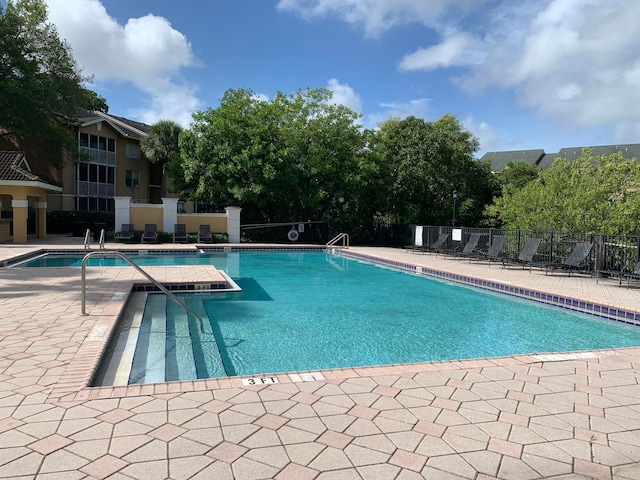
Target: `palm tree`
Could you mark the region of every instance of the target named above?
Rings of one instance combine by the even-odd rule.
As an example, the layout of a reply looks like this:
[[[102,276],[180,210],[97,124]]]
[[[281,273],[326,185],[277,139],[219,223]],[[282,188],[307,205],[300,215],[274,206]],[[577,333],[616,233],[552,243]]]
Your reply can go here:
[[[141,142],[141,150],[152,164],[156,165],[157,170],[162,174],[161,197],[164,197],[166,190],[166,183],[164,175],[164,166],[179,155],[179,146],[178,144],[179,136],[183,129],[178,123],[170,120],[161,120],[150,127],[147,137],[143,138]]]

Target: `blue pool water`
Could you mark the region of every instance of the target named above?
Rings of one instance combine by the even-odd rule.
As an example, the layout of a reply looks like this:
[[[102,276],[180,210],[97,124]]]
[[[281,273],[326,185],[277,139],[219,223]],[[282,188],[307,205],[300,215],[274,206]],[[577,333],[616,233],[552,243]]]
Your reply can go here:
[[[500,356],[518,354],[609,348],[640,345],[640,328],[540,304],[397,271],[323,253],[298,252],[280,253],[246,253],[230,252],[199,257],[199,262],[206,261],[227,272],[244,291],[237,293],[213,293],[179,294],[191,308],[206,315],[207,322],[202,329],[194,319],[162,295],[149,294],[131,372],[130,384],[236,375],[254,375],[279,372]]]

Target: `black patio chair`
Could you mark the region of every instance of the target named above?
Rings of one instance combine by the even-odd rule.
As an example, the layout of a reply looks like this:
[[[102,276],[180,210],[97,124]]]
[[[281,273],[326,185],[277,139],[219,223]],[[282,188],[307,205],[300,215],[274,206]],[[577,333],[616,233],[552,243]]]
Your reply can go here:
[[[514,259],[507,257],[503,259],[503,268],[512,265],[518,265],[522,267],[529,266],[534,262],[535,255],[537,254],[541,242],[541,238],[528,238],[524,246],[519,253],[518,257]]]
[[[480,251],[475,256],[470,258],[470,260],[485,261],[489,260],[489,267],[493,261],[500,261],[504,256],[502,252],[506,241],[506,235],[494,235],[492,243],[486,252]]]
[[[477,255],[479,251],[478,248],[478,244],[482,234],[474,233],[469,236],[469,239],[461,251],[454,250],[454,257],[458,258],[467,257],[471,257]]]
[[[188,236],[186,230],[186,225],[184,224],[174,224],[173,243],[181,242],[186,243],[188,240]]]
[[[131,242],[134,237],[134,224],[122,224],[121,229],[115,237],[115,241]]]
[[[141,238],[141,242],[143,243],[147,242],[151,243],[155,243],[158,241],[157,226],[156,224],[145,224],[145,228]]]
[[[444,233],[439,235],[437,239],[429,246],[425,248],[425,252],[435,253],[437,254],[446,251],[446,244],[449,238],[449,233]]]
[[[640,280],[640,259],[637,258],[633,260],[631,268],[627,268],[623,267],[620,273],[620,281],[619,285],[622,285],[622,281],[626,279],[627,288],[629,288],[631,280]]]
[[[210,225],[206,224],[201,224],[203,225],[199,225],[198,239],[198,243],[211,243],[212,241],[212,235],[210,231]]]
[[[568,257],[557,263],[553,262],[546,265],[545,275],[550,272],[548,271],[554,272],[554,270],[563,270],[568,271],[570,277],[572,271],[587,271],[591,275],[591,268],[587,265],[589,256],[593,247],[593,243],[589,242],[577,242]]]

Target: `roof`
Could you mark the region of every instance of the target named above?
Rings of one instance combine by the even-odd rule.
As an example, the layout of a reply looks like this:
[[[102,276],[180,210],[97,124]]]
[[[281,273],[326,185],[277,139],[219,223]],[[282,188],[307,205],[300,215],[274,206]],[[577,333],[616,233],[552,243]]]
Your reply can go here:
[[[548,168],[556,158],[563,158],[569,162],[573,162],[581,155],[584,148],[589,148],[593,156],[609,155],[620,152],[624,158],[630,159],[633,158],[640,159],[640,144],[625,144],[621,145],[592,146],[588,147],[576,147],[562,148],[559,152],[555,153],[545,154],[538,164],[539,168]]]
[[[106,122],[123,136],[131,139],[140,140],[148,135],[150,127],[149,125],[143,123],[130,120],[126,118],[112,115],[102,112],[85,110],[79,115],[78,122],[80,126],[87,126],[101,122]]]
[[[493,172],[497,172],[502,170],[511,162],[523,162],[532,165],[537,165],[540,160],[544,155],[544,149],[533,149],[531,150],[503,151],[501,152],[488,152],[479,160],[484,161],[489,161]]]
[[[24,152],[20,151],[0,151],[0,184],[9,185],[31,185],[54,190],[62,191],[62,185],[33,172],[27,160]]]

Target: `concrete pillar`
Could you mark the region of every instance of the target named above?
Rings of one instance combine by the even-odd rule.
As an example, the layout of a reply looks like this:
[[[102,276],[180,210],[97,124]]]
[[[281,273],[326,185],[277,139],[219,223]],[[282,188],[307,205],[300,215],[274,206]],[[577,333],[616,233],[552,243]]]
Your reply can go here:
[[[46,238],[47,225],[46,220],[47,206],[47,202],[43,201],[41,197],[37,199],[40,200],[35,203],[36,213],[36,236],[38,239],[42,239]]]
[[[27,243],[27,229],[28,207],[28,200],[24,199],[12,200],[13,216],[13,242],[20,244]]]
[[[130,205],[131,197],[114,197],[115,211],[115,230],[116,232],[121,230],[122,224],[130,224]]]
[[[178,198],[162,198],[163,208],[163,231],[169,233],[173,233],[175,224],[178,223],[177,218],[177,214]]]
[[[239,207],[230,206],[225,208],[227,216],[227,232],[229,239],[229,243],[240,243],[241,234],[240,229],[240,214],[242,209],[243,208]]]

